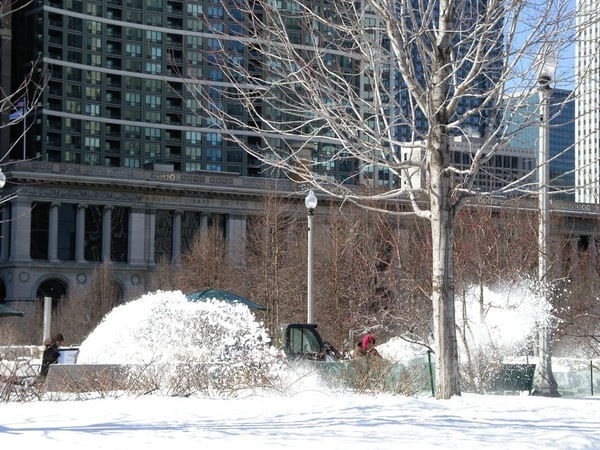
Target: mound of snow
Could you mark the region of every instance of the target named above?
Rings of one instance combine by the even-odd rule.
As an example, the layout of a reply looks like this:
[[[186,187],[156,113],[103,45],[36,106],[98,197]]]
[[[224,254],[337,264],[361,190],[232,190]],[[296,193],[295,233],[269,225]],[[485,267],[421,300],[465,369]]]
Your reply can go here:
[[[181,291],[157,291],[113,309],[81,345],[77,362],[83,364],[137,364],[195,362],[225,362],[230,360],[261,361],[269,351],[269,337],[267,332],[245,305],[228,303],[216,300],[201,302],[190,302]]]

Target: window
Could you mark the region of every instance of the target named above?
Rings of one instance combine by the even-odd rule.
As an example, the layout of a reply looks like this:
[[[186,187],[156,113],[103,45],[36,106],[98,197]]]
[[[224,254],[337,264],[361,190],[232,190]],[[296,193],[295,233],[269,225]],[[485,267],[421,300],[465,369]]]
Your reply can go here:
[[[81,112],[81,103],[77,101],[66,100],[65,103],[65,109],[66,111],[71,113],[80,114]]]
[[[102,241],[102,212],[103,208],[100,206],[89,205],[85,210],[85,221],[84,258],[88,261],[101,261]]]
[[[157,128],[145,128],[144,133],[146,141],[147,140],[160,140],[161,138],[162,130]]]
[[[126,125],[125,128],[125,136],[126,138],[135,139],[141,139],[141,128],[138,126],[134,126]]]
[[[207,50],[217,51],[221,48],[220,41],[219,39],[213,38],[208,38],[206,44]]]
[[[86,41],[87,45],[87,49],[93,51],[101,51],[102,49],[102,41],[100,38],[96,37],[87,37]]]
[[[197,127],[201,126],[202,121],[202,117],[194,113],[192,113],[186,115],[186,125]]]
[[[100,106],[101,105],[97,104],[86,103],[85,108],[87,114],[93,116],[100,116]]]
[[[147,56],[148,57],[153,60],[158,60],[162,59],[162,48],[158,47],[150,47]]]
[[[118,262],[127,262],[128,258],[128,234],[129,212],[128,208],[120,207],[114,207],[111,216],[111,231],[110,260]]]
[[[132,106],[141,106],[141,95],[140,93],[130,92],[126,92],[125,99],[126,104]]]
[[[202,37],[196,36],[186,36],[187,47],[189,48],[200,49],[202,46]]]
[[[161,107],[161,97],[157,95],[146,95],[145,98],[145,103],[147,107],[154,109],[160,109]]]
[[[142,49],[141,44],[126,43],[126,55],[132,57],[141,58],[142,54]]]
[[[126,158],[128,157],[124,158],[124,167],[139,168],[141,167],[140,162],[141,161],[137,158]]]
[[[124,146],[123,154],[128,155],[132,155],[139,156],[141,153],[141,143],[138,141],[125,141]]]
[[[155,246],[154,253],[155,261],[157,262],[165,258],[169,259],[171,258],[172,242],[172,211],[158,210],[155,214],[155,231],[154,242]]]
[[[224,11],[222,7],[218,6],[208,6],[207,11],[207,17],[212,18],[218,18],[222,19],[224,14]]]
[[[146,122],[153,123],[161,123],[162,121],[163,116],[161,111],[156,111],[146,110],[144,113],[144,117]]]
[[[222,142],[222,138],[221,134],[217,133],[207,133],[206,135],[207,143],[208,145],[217,146],[215,145],[220,145]]]
[[[96,101],[100,101],[101,99],[101,92],[100,88],[94,87],[86,87],[85,91],[86,93],[86,100]]]
[[[85,137],[85,149],[89,151],[100,151],[100,140],[99,138],[91,137]]]
[[[187,159],[192,160],[200,160],[202,156],[202,151],[201,147],[196,147],[188,146],[185,151],[186,157]]]
[[[207,148],[206,151],[206,161],[209,162],[220,162],[222,159],[222,151],[221,149],[213,148]]]
[[[146,62],[146,73],[153,74],[161,74],[162,72],[162,64],[158,63],[152,63],[148,62],[147,64]]]
[[[86,134],[91,135],[99,136],[100,134],[101,129],[101,125],[99,122],[91,121],[86,121],[85,124],[85,128]]]
[[[49,219],[50,203],[33,203],[31,213],[31,229],[30,252],[30,257],[37,260],[44,259],[48,259],[48,248],[49,226]]]
[[[144,156],[148,159],[154,159],[160,157],[160,143],[154,143],[148,142],[144,144]]]
[[[100,54],[87,54],[87,61],[88,65],[97,66],[101,66],[102,64],[102,55]]]
[[[152,92],[159,93],[162,91],[162,83],[160,80],[148,79],[144,81],[145,87],[148,92]]]
[[[162,43],[162,32],[150,30],[146,30],[146,38],[149,42],[158,43]]]
[[[202,135],[201,132],[187,131],[186,132],[186,141],[187,143],[196,144],[200,144],[202,139]]]
[[[99,85],[102,83],[102,75],[100,72],[92,71],[86,71],[86,81],[88,84],[92,84]]]
[[[57,259],[65,261],[75,261],[75,256],[76,242],[75,238],[76,230],[76,205],[70,204],[66,204],[58,206],[58,229],[57,252]]]

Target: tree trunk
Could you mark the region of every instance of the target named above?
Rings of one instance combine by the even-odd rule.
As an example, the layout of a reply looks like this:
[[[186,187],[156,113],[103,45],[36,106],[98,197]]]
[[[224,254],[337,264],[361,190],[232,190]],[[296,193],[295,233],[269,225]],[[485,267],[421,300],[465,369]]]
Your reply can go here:
[[[432,182],[431,223],[433,254],[432,283],[432,293],[436,363],[436,399],[448,399],[455,395],[460,395],[458,361],[458,353],[455,323],[455,291],[453,271],[453,238],[454,216],[453,208],[450,204],[448,195],[449,185],[448,177],[438,170],[438,164],[432,164],[431,169]],[[448,141],[447,135],[442,140]]]
[[[431,119],[430,137],[427,147],[427,154],[429,174],[430,206],[430,215],[432,239],[432,284],[433,320],[436,355],[436,399],[448,399],[455,395],[460,395],[455,313],[453,261],[454,218],[455,210],[452,204],[452,194],[450,174],[447,168],[451,166],[448,124],[450,120],[447,102],[450,86],[450,74],[454,3],[449,0],[441,0],[439,8],[439,30],[437,36],[435,56],[432,60],[432,104],[428,115]]]

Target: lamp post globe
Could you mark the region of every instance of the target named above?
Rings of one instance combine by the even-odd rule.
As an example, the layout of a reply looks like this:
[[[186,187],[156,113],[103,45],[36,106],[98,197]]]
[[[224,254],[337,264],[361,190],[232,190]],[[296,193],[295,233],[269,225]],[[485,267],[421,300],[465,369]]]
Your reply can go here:
[[[318,202],[317,198],[314,193],[314,191],[310,190],[305,198],[305,205],[309,214],[311,214],[311,212],[313,212],[316,207]]]

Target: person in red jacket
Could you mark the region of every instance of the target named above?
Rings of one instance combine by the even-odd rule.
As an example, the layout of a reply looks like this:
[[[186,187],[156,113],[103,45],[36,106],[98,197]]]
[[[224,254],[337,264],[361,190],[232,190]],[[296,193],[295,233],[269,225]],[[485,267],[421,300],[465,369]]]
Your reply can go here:
[[[375,340],[374,335],[368,334],[363,337],[361,341],[357,343],[353,351],[352,357],[355,358],[365,356],[370,356],[381,357],[381,356],[375,347]]]

